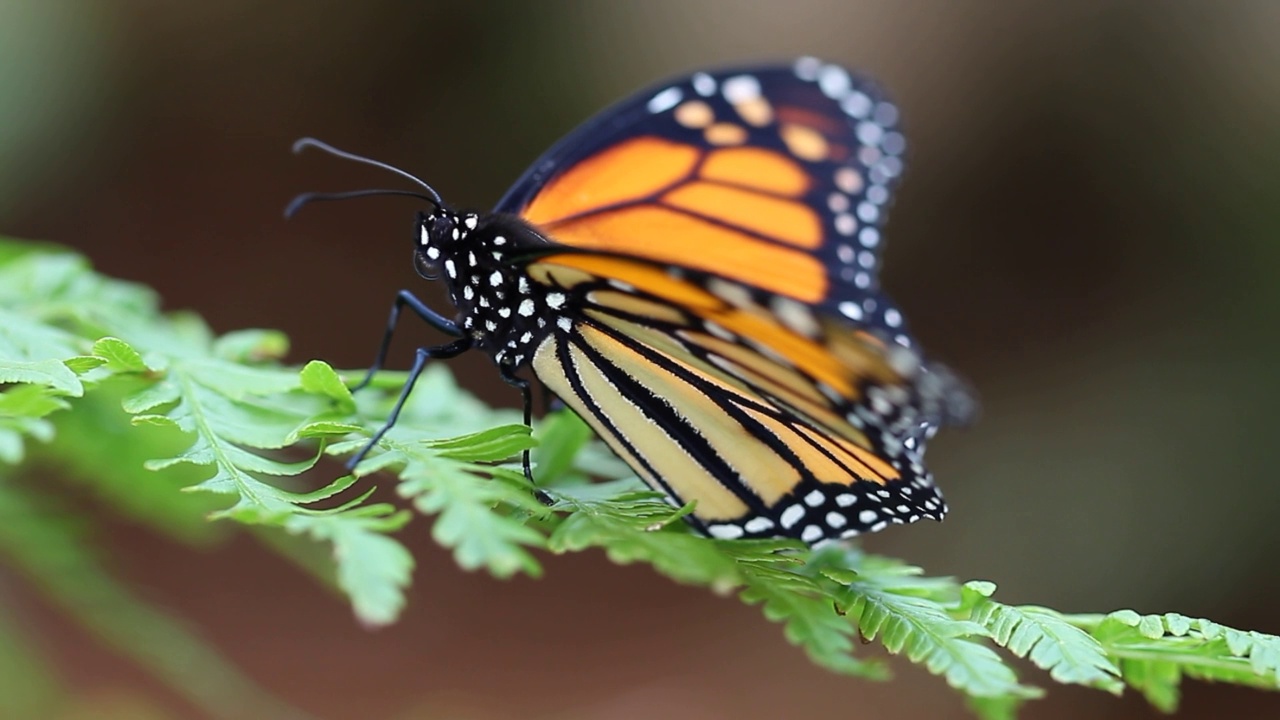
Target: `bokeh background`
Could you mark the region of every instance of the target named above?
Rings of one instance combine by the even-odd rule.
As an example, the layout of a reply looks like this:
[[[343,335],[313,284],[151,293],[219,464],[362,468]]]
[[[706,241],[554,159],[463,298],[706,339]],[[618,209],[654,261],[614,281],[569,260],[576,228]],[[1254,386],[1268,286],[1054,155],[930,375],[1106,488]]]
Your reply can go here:
[[[368,363],[394,290],[422,284],[408,264],[412,202],[384,198],[313,207],[290,223],[280,213],[292,193],[386,185],[393,177],[288,148],[306,134],[403,166],[431,181],[453,204],[486,208],[548,144],[603,105],[670,73],[727,62],[816,54],[876,76],[900,103],[910,146],[908,174],[891,215],[884,282],[931,353],[962,370],[982,392],[985,416],[969,431],[944,433],[931,448],[932,464],[954,508],[949,521],[889,531],[865,543],[939,573],[998,581],[1002,599],[1077,611],[1174,611],[1280,634],[1280,483],[1276,482],[1280,287],[1280,5],[1268,2],[725,2],[674,0],[622,3],[184,2],[0,0],[0,232],[60,242],[86,253],[103,272],[155,286],[171,308],[196,308],[219,330],[275,326],[293,337],[292,358],[355,367]],[[355,625],[346,606],[293,565],[240,534],[194,550],[104,513],[93,541],[143,598],[172,610],[268,690],[324,719],[579,718],[964,717],[959,699],[940,681],[897,661],[897,681],[871,685],[815,669],[755,609],[589,555],[549,559],[545,579],[502,582],[460,571],[430,543],[426,519],[405,531],[419,561],[411,604],[400,624],[374,633]],[[85,707],[147,707],[174,717],[201,717],[196,710],[73,624],[0,566],[1,589]],[[1182,717],[1280,716],[1280,696],[1190,683]],[[1057,688],[1027,718],[1154,717],[1140,700]],[[515,400],[480,357],[453,363],[469,387],[495,403]],[[408,326],[397,362],[428,332]]]

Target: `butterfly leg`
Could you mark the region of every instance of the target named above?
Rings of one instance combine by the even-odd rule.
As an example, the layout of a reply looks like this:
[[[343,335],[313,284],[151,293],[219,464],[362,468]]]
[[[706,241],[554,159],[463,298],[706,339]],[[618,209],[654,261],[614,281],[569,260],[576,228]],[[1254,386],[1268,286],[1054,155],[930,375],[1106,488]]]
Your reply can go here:
[[[523,421],[526,426],[531,427],[532,409],[532,400],[530,382],[526,379],[515,376],[509,366],[501,366],[500,375],[506,383],[520,390],[522,396],[523,410]],[[546,505],[553,505],[553,500],[537,486],[532,474],[530,456],[530,449],[525,449],[522,454],[522,464],[524,475],[533,488],[538,499]]]
[[[353,470],[368,453],[394,425],[414,386],[430,359],[444,359],[456,356],[472,348],[473,340],[469,337],[463,337],[445,345],[428,348],[419,348],[416,353],[414,362],[409,371],[408,377],[393,408],[382,428],[347,463],[348,470]]]
[[[392,307],[387,325],[375,360],[362,380],[352,387],[352,391],[357,391],[367,386],[372,380],[377,371],[382,370],[399,317],[406,306],[430,326],[446,334],[460,338],[464,333],[455,323],[433,310],[407,290],[401,290],[397,294]]]

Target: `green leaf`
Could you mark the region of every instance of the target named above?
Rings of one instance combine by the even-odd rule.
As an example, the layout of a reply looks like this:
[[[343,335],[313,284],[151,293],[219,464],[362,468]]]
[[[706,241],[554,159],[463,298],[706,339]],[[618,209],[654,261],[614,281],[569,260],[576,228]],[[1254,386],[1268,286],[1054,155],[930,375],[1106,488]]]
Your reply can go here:
[[[80,397],[83,393],[83,386],[75,373],[59,360],[48,359],[28,362],[10,360],[6,361],[0,360],[0,383],[29,383],[51,387],[73,397]]]
[[[518,453],[535,445],[528,427],[523,425],[505,425],[458,437],[423,441],[426,446],[436,451],[442,457],[471,462],[492,462],[510,458]]]
[[[603,488],[623,491],[617,495],[601,491],[601,486],[564,488],[550,492],[557,501],[556,509],[573,511],[562,520],[549,540],[548,547],[557,554],[601,546],[613,561],[622,564],[645,562],[664,574],[680,582],[708,585],[726,591],[741,582],[735,563],[710,540],[690,534],[686,527],[671,525],[693,508],[674,508],[658,495],[648,491],[635,491],[633,483],[615,483]]]
[[[259,363],[283,358],[289,350],[289,342],[287,336],[276,330],[251,329],[230,332],[216,339],[211,348],[212,354],[219,358],[240,363]]]
[[[295,534],[305,534],[317,540],[327,540],[332,544],[338,585],[351,599],[358,618],[371,627],[387,625],[397,619],[405,603],[405,589],[409,584],[414,563],[411,555],[401,543],[387,536],[386,532],[398,529],[409,519],[408,514],[383,504],[375,514],[358,517],[326,514],[318,515],[293,515],[285,522],[284,529]]]
[[[464,569],[482,569],[498,577],[541,573],[537,549],[561,553],[598,549],[616,563],[645,563],[664,576],[757,604],[812,661],[834,671],[865,678],[886,678],[885,664],[855,656],[858,634],[944,677],[983,718],[1010,718],[1038,690],[1021,684],[996,649],[1029,659],[1052,680],[1118,692],[1123,681],[1163,710],[1174,709],[1183,677],[1280,689],[1280,639],[1176,614],[1065,615],[1043,607],[1005,605],[993,600],[994,584],[924,576],[919,568],[838,544],[814,552],[796,541],[726,541],[703,538],[682,521],[695,506],[676,507],[649,490],[570,412],[555,413],[539,424],[536,443],[516,412],[489,408],[460,388],[443,364],[434,363],[422,374],[395,427],[385,434],[353,475],[310,481],[300,476],[324,456],[354,453],[379,431],[407,378],[405,373],[381,372],[356,397],[331,366],[316,360],[299,369],[278,365],[289,344],[278,331],[244,330],[216,337],[194,313],[161,314],[153,291],[94,274],[84,259],[63,251],[0,242],[0,385],[0,460],[15,463],[29,456],[61,470],[119,513],[170,535],[200,542],[210,517],[261,527],[257,535],[347,594],[359,620],[374,627],[392,622],[402,612],[414,562],[411,553],[392,536],[414,513],[371,498],[374,489],[359,479],[379,470],[397,474],[397,491],[417,513],[433,517],[432,533]],[[243,705],[265,696],[220,666],[221,661],[172,618],[142,605],[91,561],[54,513],[7,482],[0,482],[0,554],[76,617],[213,716],[278,717],[277,709]],[[516,458],[531,448],[541,488],[530,487]]]
[[[302,389],[311,393],[328,397],[339,403],[339,409],[348,412],[355,409],[355,402],[350,390],[333,368],[326,363],[316,360],[312,360],[300,372],[299,378]]]
[[[29,437],[47,443],[53,435],[53,425],[44,418],[54,412],[70,406],[57,389],[47,385],[25,384],[11,387],[0,393],[0,463],[16,464],[22,461],[26,452],[24,437]]]
[[[1139,691],[1158,709],[1171,713],[1177,706],[1182,677],[1238,684],[1280,691],[1280,637],[1230,628],[1202,619],[1193,619],[1174,614],[1144,616],[1130,610],[1120,610],[1105,616],[1064,616],[1068,621],[1090,633],[1102,646],[1110,657],[1117,659],[1124,682]]]
[[[1015,720],[1020,707],[1026,702],[1026,698],[1015,696],[1003,696],[987,697],[970,695],[966,697],[966,705],[980,718],[984,720]]]
[[[144,373],[151,370],[143,360],[141,355],[127,343],[117,338],[107,337],[98,340],[93,345],[92,354],[104,361],[106,368],[114,372],[133,373]]]
[[[542,487],[558,485],[567,480],[580,453],[594,436],[588,425],[572,412],[565,410],[550,414],[538,424],[538,445],[532,452],[532,463],[537,469],[537,480]],[[579,477],[580,482],[586,477]]]
[[[514,512],[521,509],[527,515],[544,511],[520,475],[444,457],[427,448],[402,446],[395,449],[407,460],[401,475],[400,495],[411,500],[420,513],[438,516],[432,528],[433,538],[442,546],[452,549],[457,563],[465,570],[485,569],[496,577],[507,577],[521,572],[534,576],[541,575],[541,567],[527,549],[544,545],[544,535],[524,522],[524,516]]]
[[[951,686],[970,695],[982,697],[1037,697],[1037,689],[1018,684],[1014,673],[993,650],[981,641],[991,634],[985,627],[973,621],[953,618],[944,605],[929,597],[920,597],[913,593],[936,591],[935,583],[919,583],[914,580],[916,570],[907,566],[888,564],[863,564],[859,580],[849,584],[841,596],[841,605],[857,624],[862,635],[869,640],[879,639],[888,651],[895,654],[903,653],[912,661],[923,665],[932,673],[942,675]]]
[[[989,599],[996,586],[983,582],[970,582],[963,587],[963,604],[969,610],[971,619],[988,630],[994,642],[1021,657],[1028,658],[1038,667],[1049,672],[1051,677],[1059,683],[1087,685],[1119,694],[1123,688],[1118,669],[1107,656],[1102,646],[1091,636],[1066,621],[1061,614],[1046,608],[1031,606],[1012,607]]]
[[[835,672],[871,679],[885,680],[889,677],[887,668],[878,661],[861,660],[853,656],[855,627],[843,613],[838,611],[832,596],[832,588],[801,571],[804,567],[803,560],[795,554],[796,548],[790,544],[779,547],[778,543],[726,543],[722,544],[737,560],[746,585],[739,597],[748,604],[761,604],[765,615],[769,620],[782,623],[788,641],[803,648],[812,661]]]
[[[0,392],[0,418],[42,418],[56,411],[70,407],[69,403],[62,399],[51,386],[33,385],[19,385]]]

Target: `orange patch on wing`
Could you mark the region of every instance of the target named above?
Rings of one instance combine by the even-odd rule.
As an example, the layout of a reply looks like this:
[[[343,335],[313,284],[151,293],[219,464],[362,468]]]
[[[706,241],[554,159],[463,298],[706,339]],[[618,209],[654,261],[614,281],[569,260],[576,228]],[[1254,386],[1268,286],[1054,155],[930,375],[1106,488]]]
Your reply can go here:
[[[816,248],[822,243],[822,228],[816,213],[806,205],[793,201],[779,199],[751,191],[709,183],[696,181],[685,184],[663,196],[662,200],[666,204],[716,219],[794,245],[807,248]]]
[[[640,205],[574,219],[546,227],[553,240],[575,247],[621,253],[665,264],[705,271],[774,293],[813,303],[824,297],[828,286],[827,272],[818,259],[806,253],[786,248],[661,207]]]
[[[720,122],[707,127],[704,131],[704,137],[707,142],[714,145],[739,145],[745,142],[748,136],[747,130],[740,125],[730,123]]]
[[[808,161],[819,161],[828,158],[830,153],[829,145],[825,138],[818,131],[803,125],[784,123],[780,129],[781,136],[790,151],[796,156]]]
[[[609,256],[572,253],[565,253],[541,258],[529,266],[532,271],[542,266],[553,268],[561,267],[581,271],[599,277],[619,280],[639,289],[653,294],[690,309],[714,309],[722,306],[723,302],[714,296],[689,282],[672,277],[661,270],[648,264]]]
[[[704,128],[712,124],[715,119],[713,109],[706,103],[699,100],[691,100],[683,103],[674,110],[673,115],[680,124],[689,128]]]
[[[788,395],[788,401],[807,403],[810,408],[826,405],[826,400],[809,381],[793,369],[782,366],[745,346],[709,335],[687,333],[687,337],[726,362],[747,373],[756,384],[766,384],[769,390]]]
[[[764,97],[759,96],[733,104],[734,108],[743,119],[754,126],[762,127],[770,123],[773,118],[773,109],[769,102]]]
[[[700,171],[701,178],[742,186],[793,197],[797,197],[807,192],[811,185],[811,179],[799,165],[784,155],[775,151],[757,148],[731,148],[710,152]]]
[[[848,396],[854,392],[849,369],[822,345],[799,335],[781,325],[770,317],[733,309],[710,318],[721,326],[742,337],[765,347],[817,381],[824,382],[843,395]]]
[[[692,146],[647,136],[632,139],[609,148],[573,166],[549,183],[522,213],[525,219],[536,224],[547,223],[617,203],[640,200],[670,187],[690,175],[702,153]]]
[[[848,463],[838,448],[834,448],[818,433],[800,423],[784,423],[757,411],[747,410],[751,415],[784,443],[789,451],[794,453],[805,470],[819,481],[846,484],[855,479],[850,473],[859,478],[872,478],[871,470],[860,463]],[[753,488],[772,505],[795,487],[791,483],[777,488],[767,487]],[[826,448],[835,460],[808,442],[806,438]],[[844,462],[846,467],[841,467],[839,462]]]

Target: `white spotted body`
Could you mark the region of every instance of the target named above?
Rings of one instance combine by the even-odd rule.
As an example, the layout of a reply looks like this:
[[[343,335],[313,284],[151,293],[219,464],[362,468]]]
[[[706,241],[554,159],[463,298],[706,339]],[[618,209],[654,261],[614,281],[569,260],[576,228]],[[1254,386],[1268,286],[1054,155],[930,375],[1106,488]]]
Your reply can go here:
[[[559,325],[555,322],[569,300],[566,294],[530,280],[524,269],[522,259],[547,247],[549,243],[521,220],[509,216],[456,212],[443,208],[420,218],[419,261],[430,268],[439,268],[456,311],[456,323],[473,342],[473,346],[490,354],[498,364],[515,369],[528,364],[537,345]]]

